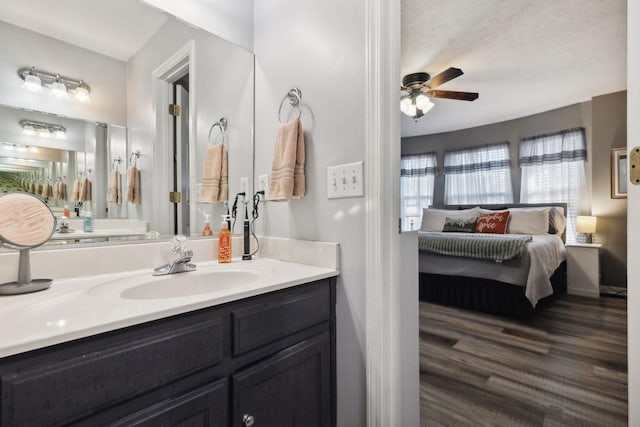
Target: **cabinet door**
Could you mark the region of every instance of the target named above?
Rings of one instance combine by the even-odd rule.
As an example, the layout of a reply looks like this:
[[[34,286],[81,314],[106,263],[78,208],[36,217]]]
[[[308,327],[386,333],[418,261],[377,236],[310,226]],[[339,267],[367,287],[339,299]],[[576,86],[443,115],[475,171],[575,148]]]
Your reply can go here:
[[[238,427],[251,426],[298,427],[329,426],[331,421],[330,341],[328,332],[292,346],[233,375],[233,398],[232,425]],[[245,422],[249,417],[251,421]]]
[[[223,380],[201,387],[195,390],[158,403],[110,424],[110,426],[169,427],[227,427],[228,400],[227,381]]]

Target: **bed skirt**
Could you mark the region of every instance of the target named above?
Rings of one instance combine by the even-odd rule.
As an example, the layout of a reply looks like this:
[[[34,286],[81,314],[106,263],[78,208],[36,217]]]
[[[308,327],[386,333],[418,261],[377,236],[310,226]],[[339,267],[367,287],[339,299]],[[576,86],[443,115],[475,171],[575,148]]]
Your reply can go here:
[[[534,309],[525,295],[525,287],[487,279],[420,273],[419,282],[419,296],[420,300],[469,309],[500,315],[520,317],[531,316],[551,301],[556,295],[566,293],[566,262],[563,262],[551,277],[551,283],[555,293],[540,300]]]

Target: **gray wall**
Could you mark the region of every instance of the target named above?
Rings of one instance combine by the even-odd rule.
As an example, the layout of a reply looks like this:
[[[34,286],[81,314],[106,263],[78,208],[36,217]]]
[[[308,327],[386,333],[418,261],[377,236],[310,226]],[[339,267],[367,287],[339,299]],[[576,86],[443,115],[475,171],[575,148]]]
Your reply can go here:
[[[509,141],[512,164],[511,172],[514,198],[514,202],[518,202],[520,194],[520,170],[518,162],[518,144],[521,139],[532,136],[559,131],[575,127],[585,127],[588,154],[586,175],[590,198],[581,204],[582,213],[600,216],[596,241],[604,243],[601,253],[601,265],[602,285],[626,286],[626,200],[610,199],[610,148],[626,146],[626,91],[595,97],[589,101],[513,120],[451,132],[407,138],[402,138],[402,154],[412,154],[435,151],[438,157],[438,164],[441,169],[444,162],[444,153],[447,151],[505,141]],[[435,178],[434,203],[444,203],[444,175],[440,174]]]

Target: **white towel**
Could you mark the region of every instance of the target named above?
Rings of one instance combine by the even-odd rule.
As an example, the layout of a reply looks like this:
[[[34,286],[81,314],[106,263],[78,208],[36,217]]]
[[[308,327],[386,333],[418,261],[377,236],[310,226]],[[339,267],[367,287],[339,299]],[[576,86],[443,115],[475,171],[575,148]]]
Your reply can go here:
[[[119,171],[115,170],[111,173],[108,187],[106,201],[112,203],[120,204],[122,199],[121,194],[121,176]]]
[[[274,201],[289,201],[293,198],[298,199],[303,197],[305,193],[305,181],[304,168],[305,158],[304,135],[300,119],[295,119],[290,122],[279,126],[277,133],[272,166],[271,177],[269,187],[269,200]]]
[[[215,203],[227,200],[228,196],[228,152],[223,144],[216,144],[208,147],[205,156],[203,170],[202,184],[199,196],[199,201],[203,203]]]

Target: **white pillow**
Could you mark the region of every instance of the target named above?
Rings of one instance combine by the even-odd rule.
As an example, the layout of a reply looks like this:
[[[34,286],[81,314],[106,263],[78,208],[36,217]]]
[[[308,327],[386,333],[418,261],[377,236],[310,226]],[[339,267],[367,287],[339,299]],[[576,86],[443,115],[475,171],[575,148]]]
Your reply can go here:
[[[423,209],[422,221],[420,231],[438,232],[442,232],[446,219],[446,218],[459,219],[470,219],[478,216],[480,210],[477,206],[473,208],[462,210],[427,209]]]
[[[566,227],[566,218],[564,212],[564,208],[555,206],[550,208],[550,223],[552,227],[556,230],[556,234],[561,235],[564,231]]]
[[[508,233],[513,234],[518,234],[541,235],[548,234],[549,226],[549,208],[515,208],[510,210],[510,219],[508,229]]]

